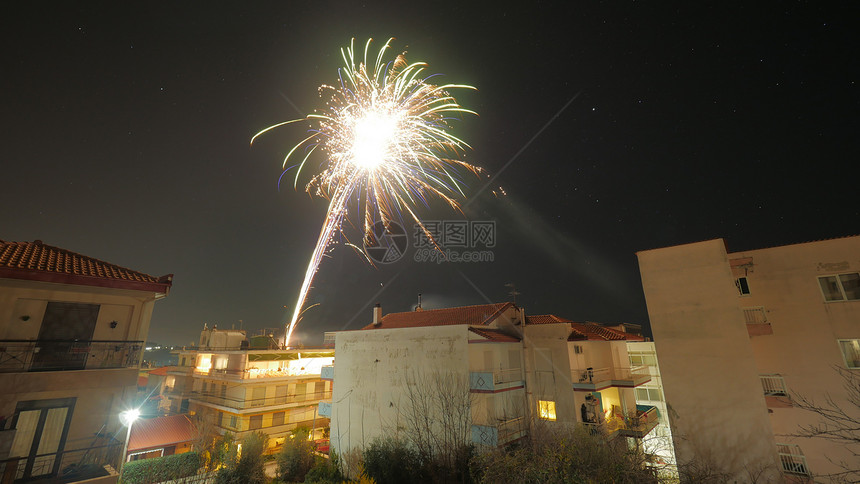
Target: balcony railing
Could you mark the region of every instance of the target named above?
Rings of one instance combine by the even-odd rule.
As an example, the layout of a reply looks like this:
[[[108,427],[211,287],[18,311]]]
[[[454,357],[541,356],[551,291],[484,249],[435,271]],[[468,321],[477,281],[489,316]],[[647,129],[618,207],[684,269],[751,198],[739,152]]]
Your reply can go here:
[[[270,378],[299,377],[315,377],[320,373],[310,373],[299,370],[285,368],[281,369],[270,369],[248,368],[243,370],[237,369],[215,369],[217,368],[204,369],[194,368],[194,376],[203,376],[222,379],[235,380],[240,380]]]
[[[328,366],[323,366],[321,369],[320,378],[326,380],[333,380],[334,378],[334,366],[332,365],[326,365]]]
[[[143,346],[143,341],[103,341],[90,340],[86,341],[54,340],[0,340],[0,372],[52,371],[121,368],[138,367]]]
[[[638,386],[648,382],[651,378],[648,366],[638,366],[628,368],[620,367],[576,369],[572,370],[572,380],[574,389],[589,390],[594,390],[611,386]]]
[[[122,443],[115,442],[107,445],[100,445],[48,454],[36,455],[32,460],[28,457],[16,457],[0,461],[0,481],[7,482],[23,480],[46,479],[47,482],[68,483],[116,475],[123,447]]]
[[[635,415],[626,417],[619,415],[610,416],[604,423],[582,423],[594,433],[604,433],[609,439],[619,436],[642,438],[652,431],[659,423],[659,415],[655,406],[637,405],[637,409]]]
[[[787,396],[788,394],[786,387],[784,378],[778,374],[768,374],[764,375],[760,375],[761,384],[765,395],[768,396]]]
[[[332,391],[315,392],[277,396],[253,399],[253,398],[246,399],[233,397],[223,396],[217,393],[211,393],[195,392],[193,391],[188,394],[190,399],[205,403],[222,406],[238,410],[253,409],[253,408],[308,403],[331,399]]]
[[[795,444],[782,444],[778,443],[777,446],[779,458],[782,466],[783,472],[790,474],[807,476],[811,475],[808,468],[806,460],[799,447]]]
[[[474,444],[484,445],[494,447],[502,446],[512,442],[525,436],[528,428],[525,417],[516,417],[505,420],[500,420],[492,424],[484,425],[474,424],[471,429],[472,433],[472,440]]]
[[[523,384],[523,372],[521,368],[512,368],[508,369],[488,370],[470,372],[470,389],[480,391],[492,391],[512,388]]]

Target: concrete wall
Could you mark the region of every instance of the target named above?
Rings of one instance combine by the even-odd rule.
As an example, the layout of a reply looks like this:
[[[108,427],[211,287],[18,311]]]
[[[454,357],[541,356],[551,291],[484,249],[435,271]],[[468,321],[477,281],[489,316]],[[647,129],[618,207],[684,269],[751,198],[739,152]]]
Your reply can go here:
[[[748,470],[767,469],[765,478],[778,479],[780,474],[776,447],[753,352],[742,313],[738,305],[738,297],[723,240],[713,240],[688,245],[638,252],[641,276],[656,347],[660,359],[664,390],[679,464],[695,461],[710,463],[742,482],[748,480]]]
[[[533,415],[538,415],[538,400],[555,401],[557,422],[573,423],[578,421],[578,409],[574,398],[571,379],[570,360],[567,338],[570,334],[570,325],[562,324],[529,325],[525,327],[523,344],[525,353],[526,375],[530,410]]]
[[[406,430],[405,416],[410,410],[406,390],[407,382],[431,378],[435,374],[453,377],[468,387],[469,377],[468,325],[453,325],[447,326],[338,332],[336,340],[331,425],[331,446],[341,455],[352,448],[365,448],[378,436],[395,435]]]
[[[737,269],[735,276],[746,276],[750,286],[750,295],[737,298],[742,307],[763,306],[773,333],[750,338],[758,374],[781,374],[794,399],[801,395],[823,404],[825,395],[829,395],[835,403],[855,415],[856,420],[860,422],[860,408],[848,401],[842,380],[833,368],[846,366],[836,340],[860,338],[860,301],[824,301],[817,277],[849,272],[860,272],[860,236],[729,254],[730,259],[751,258],[751,263]],[[789,437],[777,437],[778,442],[798,444],[805,455],[811,472],[818,474],[828,474],[841,470],[831,461],[857,462],[844,445],[820,439],[793,439]],[[816,424],[818,418],[812,413],[789,406],[772,407],[770,417],[775,436],[795,433],[799,426]]]

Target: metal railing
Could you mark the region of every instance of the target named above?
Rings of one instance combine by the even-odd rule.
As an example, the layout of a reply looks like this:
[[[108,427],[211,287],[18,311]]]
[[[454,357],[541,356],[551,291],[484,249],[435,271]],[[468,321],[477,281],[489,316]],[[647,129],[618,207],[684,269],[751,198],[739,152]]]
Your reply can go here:
[[[802,453],[798,445],[794,444],[783,444],[777,443],[778,455],[784,472],[792,474],[808,476],[811,475],[809,471],[805,457]]]
[[[768,323],[765,308],[762,306],[755,307],[750,307],[742,308],[746,324],[764,324]]]
[[[760,375],[760,378],[764,394],[767,396],[788,396],[785,382],[783,377],[778,374],[767,374],[765,375]]]
[[[138,366],[144,341],[75,340],[0,340],[0,372],[52,371],[121,368],[132,368]]]
[[[30,457],[14,457],[0,461],[0,481],[7,482],[45,478],[52,478],[49,482],[69,483],[106,476],[114,475],[119,464],[123,446],[122,443],[116,442],[111,444],[94,446],[48,454],[36,455],[31,462]]]
[[[645,366],[627,367],[610,367],[598,368],[576,369],[572,369],[572,381],[575,383],[590,383],[601,382],[611,380],[633,380],[643,377],[650,377],[649,367]]]
[[[193,372],[195,376],[202,376],[226,379],[239,380],[271,378],[296,377],[312,377],[320,374],[318,373],[309,373],[298,370],[286,368],[278,369],[261,369],[257,368],[235,369],[220,369],[212,368],[202,370],[195,367]]]
[[[324,400],[330,400],[332,395],[331,391],[314,392],[276,396],[255,399],[253,398],[244,399],[235,397],[223,396],[216,392],[199,392],[193,391],[188,393],[189,398],[203,402],[235,409],[241,410],[259,407],[296,404],[312,402],[316,402]]]

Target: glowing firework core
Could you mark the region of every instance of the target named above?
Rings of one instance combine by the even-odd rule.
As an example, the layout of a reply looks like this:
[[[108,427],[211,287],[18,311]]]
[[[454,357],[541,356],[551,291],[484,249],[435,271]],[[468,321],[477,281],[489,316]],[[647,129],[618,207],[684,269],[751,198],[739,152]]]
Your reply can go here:
[[[396,153],[396,145],[398,120],[394,115],[377,112],[371,112],[355,121],[353,146],[352,150],[352,162],[360,168],[372,170]]]
[[[387,64],[382,61],[391,39],[380,50],[375,63],[368,63],[369,40],[365,46],[363,62],[357,62],[354,46],[341,50],[344,61],[339,87],[321,86],[321,93],[328,92],[330,97],[326,108],[302,119],[283,122],[260,131],[251,140],[274,128],[299,121],[314,122],[317,126],[288,153],[284,160],[284,168],[293,154],[304,150],[305,154],[297,172],[296,181],[309,157],[320,147],[328,155],[320,170],[307,184],[307,192],[329,198],[329,209],[307,269],[285,340],[285,346],[301,316],[313,278],[326,251],[340,233],[349,205],[356,204],[364,214],[364,237],[373,237],[371,230],[375,223],[410,217],[433,240],[413,209],[417,203],[426,204],[429,195],[440,198],[456,209],[459,205],[453,197],[462,194],[457,169],[464,169],[477,173],[480,169],[457,158],[467,145],[447,130],[452,113],[475,113],[460,106],[447,89],[473,87],[453,84],[437,86],[426,82],[428,78],[419,76],[427,65],[420,63],[407,63],[403,54]]]

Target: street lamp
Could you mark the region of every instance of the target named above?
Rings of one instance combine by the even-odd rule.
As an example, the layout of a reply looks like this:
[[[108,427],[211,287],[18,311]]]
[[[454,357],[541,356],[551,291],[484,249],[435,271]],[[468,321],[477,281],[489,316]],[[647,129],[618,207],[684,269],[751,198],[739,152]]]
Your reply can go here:
[[[126,460],[126,454],[127,454],[131,431],[133,423],[140,417],[140,409],[132,409],[121,412],[119,415],[120,422],[125,426],[127,426],[127,434],[121,456],[119,479],[121,481],[122,474]]]

